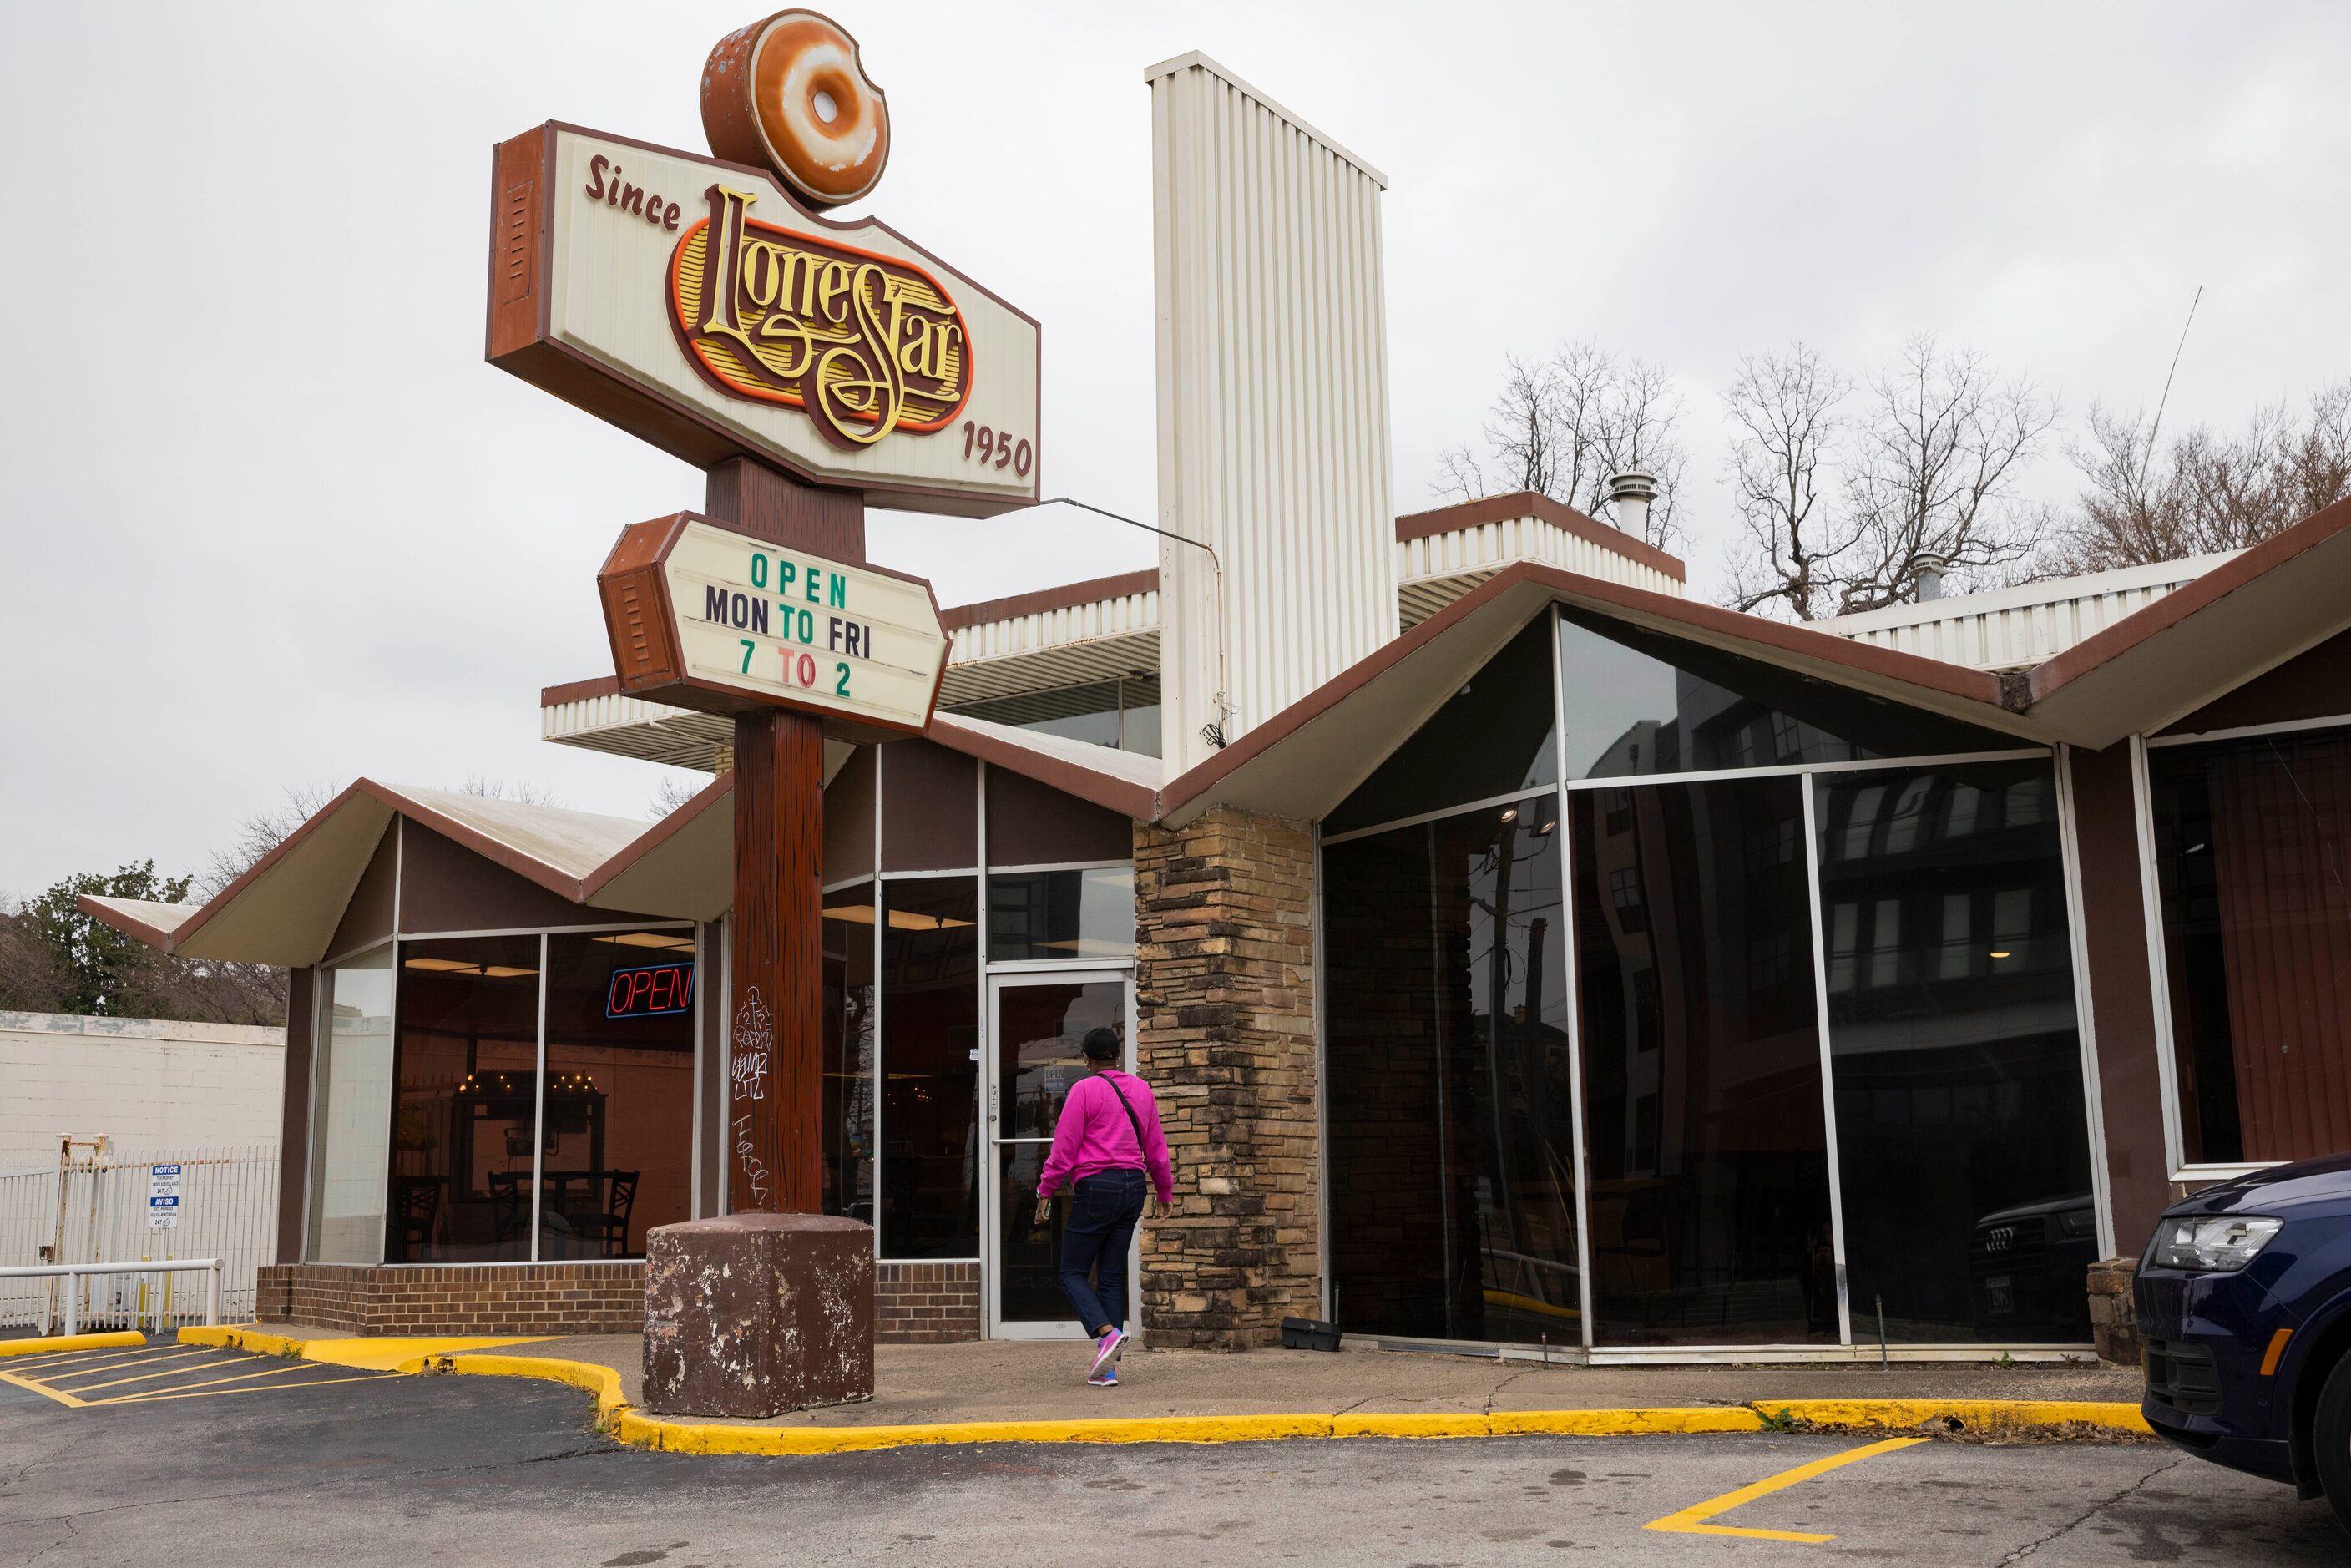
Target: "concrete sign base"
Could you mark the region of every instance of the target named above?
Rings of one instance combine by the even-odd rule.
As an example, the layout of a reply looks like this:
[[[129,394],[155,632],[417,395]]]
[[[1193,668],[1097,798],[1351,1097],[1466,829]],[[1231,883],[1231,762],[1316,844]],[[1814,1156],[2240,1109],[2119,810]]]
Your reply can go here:
[[[750,1213],[655,1228],[648,1233],[643,1406],[656,1414],[762,1419],[799,1408],[868,1400],[873,1393],[874,1244],[872,1228],[852,1219],[811,1215]]]

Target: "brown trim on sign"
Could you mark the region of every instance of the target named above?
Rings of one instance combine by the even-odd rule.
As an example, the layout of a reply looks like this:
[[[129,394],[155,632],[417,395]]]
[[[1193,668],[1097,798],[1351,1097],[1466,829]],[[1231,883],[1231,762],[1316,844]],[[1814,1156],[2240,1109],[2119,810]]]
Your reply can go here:
[[[559,120],[549,120],[499,145],[493,160],[527,155],[520,144],[540,139],[537,181],[538,279],[552,276],[552,194],[559,132],[589,138],[756,178],[779,194],[797,217],[844,235],[879,231],[925,257],[1029,326],[1036,335],[1038,365],[1037,397],[1030,413],[1040,430],[1027,493],[985,491],[953,484],[880,483],[856,476],[826,476],[803,469],[789,454],[733,430],[705,412],[634,379],[556,339],[551,330],[551,289],[535,287],[528,333],[518,314],[502,327],[495,304],[502,189],[494,172],[491,322],[486,346],[487,362],[705,471],[737,456],[766,464],[807,484],[887,497],[899,509],[983,517],[1036,505],[1041,498],[1041,325],[1032,317],[892,225],[870,216],[839,223],[809,212],[770,172]]]
[[[488,313],[486,328],[486,357],[492,360],[530,342],[542,329],[548,220],[546,132],[542,126],[496,146],[493,154],[493,230],[489,253]]]
[[[2290,560],[2323,544],[2351,527],[2351,499],[2335,503],[2081,642],[2032,669],[2029,681],[2032,702],[2042,702],[2075,680],[2119,658],[2158,633],[2170,629]]]
[[[1395,535],[1400,544],[1453,530],[1531,517],[1640,564],[1650,566],[1677,581],[1686,580],[1686,565],[1680,559],[1540,493],[1520,490],[1397,517]]]
[[[1229,774],[1313,721],[1490,602],[1524,584],[1548,589],[1554,602],[1564,597],[1583,604],[1637,612],[1711,635],[1828,664],[1864,676],[1890,680],[1978,704],[2004,716],[2001,682],[1991,674],[1814,631],[1523,560],[1503,568],[1479,586],[1262,723],[1215,756],[1168,782],[1160,791],[1159,814],[1163,819],[1199,797]]]
[[[1076,608],[1091,603],[1156,591],[1160,582],[1156,567],[948,608],[941,612],[941,622],[952,632],[984,623]]]

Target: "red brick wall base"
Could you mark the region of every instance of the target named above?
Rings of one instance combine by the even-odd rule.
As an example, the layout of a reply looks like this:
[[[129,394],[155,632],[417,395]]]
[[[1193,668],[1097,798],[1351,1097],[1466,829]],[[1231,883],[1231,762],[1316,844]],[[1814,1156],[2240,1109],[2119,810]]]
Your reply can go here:
[[[265,1322],[286,1322],[334,1329],[356,1335],[505,1334],[552,1335],[642,1333],[643,1319],[643,1264],[637,1261],[421,1268],[308,1264],[264,1266],[258,1270],[256,1316]]]
[[[976,1263],[881,1262],[876,1267],[875,1325],[877,1343],[926,1343],[977,1340],[980,1335],[980,1266]]]
[[[258,1271],[256,1316],[262,1321],[300,1323],[357,1335],[635,1333],[643,1332],[644,1273],[643,1262],[417,1268],[311,1264],[263,1266]],[[878,1343],[944,1343],[976,1340],[980,1334],[980,1269],[977,1263],[883,1263],[876,1267],[875,1336]]]

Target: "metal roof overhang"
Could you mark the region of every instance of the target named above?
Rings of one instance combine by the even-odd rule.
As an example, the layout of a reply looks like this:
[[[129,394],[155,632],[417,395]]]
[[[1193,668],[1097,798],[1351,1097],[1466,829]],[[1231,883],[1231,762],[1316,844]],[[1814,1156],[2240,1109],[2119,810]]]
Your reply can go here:
[[[1178,827],[1222,803],[1297,820],[1317,820],[1335,807],[1525,625],[1552,603],[1569,604],[1660,633],[1702,643],[2041,744],[2054,738],[2035,719],[2002,707],[2002,685],[1998,676],[1529,562],[1503,569],[1472,591],[1238,740],[1231,747],[1168,784],[1160,797],[1163,820]]]
[[[2153,732],[2351,627],[2351,500],[2327,507],[2044,663],[2030,675],[2031,716],[2074,744],[2100,750],[2134,734]]]

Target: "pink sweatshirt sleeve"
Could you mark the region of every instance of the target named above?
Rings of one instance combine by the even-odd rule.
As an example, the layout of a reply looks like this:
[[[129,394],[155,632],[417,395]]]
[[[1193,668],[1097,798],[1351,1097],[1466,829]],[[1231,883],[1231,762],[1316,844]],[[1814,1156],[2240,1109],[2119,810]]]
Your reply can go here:
[[[1086,1103],[1094,1097],[1081,1093],[1090,1079],[1076,1085],[1066,1098],[1056,1121],[1050,1149],[1039,1178],[1038,1192],[1040,1197],[1050,1197],[1069,1176],[1083,1146],[1088,1116]]]
[[[1165,1205],[1173,1205],[1171,1155],[1160,1124],[1155,1095],[1144,1083],[1143,1098],[1144,1102],[1137,1115],[1144,1135],[1144,1156],[1159,1201]]]

